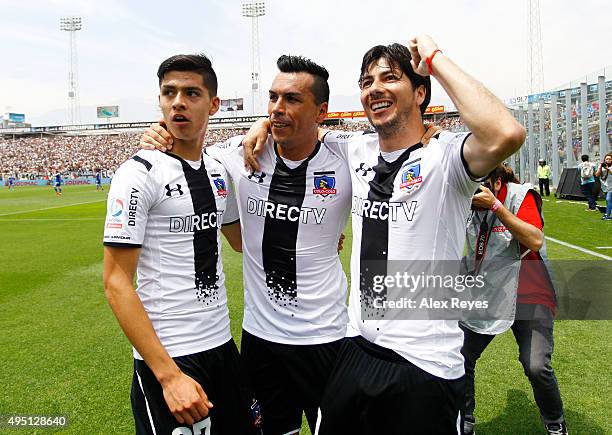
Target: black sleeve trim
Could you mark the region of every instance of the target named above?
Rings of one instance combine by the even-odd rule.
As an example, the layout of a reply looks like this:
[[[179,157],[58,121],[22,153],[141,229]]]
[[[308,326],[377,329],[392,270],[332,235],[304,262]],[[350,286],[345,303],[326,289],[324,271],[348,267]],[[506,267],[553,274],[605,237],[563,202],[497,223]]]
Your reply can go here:
[[[328,135],[329,134],[331,133],[331,130],[330,130],[326,131],[326,132],[322,138],[321,142],[324,143],[326,138]]]
[[[132,159],[142,164],[146,167],[147,171],[150,171],[152,167],[152,164],[139,156],[136,155],[132,157]]]
[[[237,219],[233,221],[228,223],[223,223],[222,226],[226,226],[235,224],[240,222],[240,219]]]
[[[105,246],[123,248],[142,248],[142,244],[119,243],[121,242],[103,242],[104,247]]]
[[[464,169],[471,180],[475,182],[479,182],[479,183],[484,181],[487,180],[489,174],[485,175],[486,176],[479,177],[475,176],[470,170],[467,161],[465,160],[464,153],[464,147],[465,143],[470,136],[472,134],[470,133],[468,134],[467,134],[463,141],[461,145],[460,155],[462,164],[463,164]]]

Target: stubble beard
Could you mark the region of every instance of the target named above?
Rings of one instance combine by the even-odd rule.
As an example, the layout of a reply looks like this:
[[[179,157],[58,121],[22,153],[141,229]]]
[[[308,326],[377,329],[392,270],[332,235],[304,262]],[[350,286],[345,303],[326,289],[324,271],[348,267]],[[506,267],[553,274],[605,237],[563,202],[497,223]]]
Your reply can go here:
[[[393,137],[397,135],[407,124],[409,116],[409,112],[400,112],[391,119],[381,124],[376,125],[372,123],[375,130],[378,134],[380,138],[384,139],[388,139]]]

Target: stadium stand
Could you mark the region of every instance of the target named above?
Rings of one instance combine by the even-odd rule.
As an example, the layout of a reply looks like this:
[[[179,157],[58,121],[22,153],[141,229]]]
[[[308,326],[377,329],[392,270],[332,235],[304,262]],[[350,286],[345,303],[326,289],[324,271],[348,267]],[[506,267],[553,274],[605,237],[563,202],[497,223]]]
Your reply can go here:
[[[47,177],[58,172],[71,177],[92,176],[99,168],[105,177],[111,176],[118,166],[137,151],[141,132],[113,134],[68,136],[46,136],[6,138],[0,137],[0,180],[13,176],[21,180]],[[245,134],[247,130],[243,128],[208,129],[205,139],[206,146],[224,141],[233,136]],[[324,126],[329,129],[348,131],[358,131],[370,129],[370,123],[361,121],[338,125]],[[439,124],[442,128],[454,131],[465,130],[465,126],[458,117],[442,118]]]

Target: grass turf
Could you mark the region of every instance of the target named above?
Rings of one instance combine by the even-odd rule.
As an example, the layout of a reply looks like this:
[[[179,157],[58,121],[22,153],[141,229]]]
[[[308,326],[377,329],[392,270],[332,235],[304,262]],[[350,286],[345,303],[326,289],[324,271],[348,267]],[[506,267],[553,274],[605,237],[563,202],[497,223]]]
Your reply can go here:
[[[102,235],[106,193],[97,192],[93,186],[64,187],[64,195],[57,199],[49,187],[20,187],[12,192],[0,188],[0,231],[2,251],[0,274],[0,359],[2,363],[0,374],[0,414],[61,414],[69,416],[69,428],[53,432],[77,434],[107,434],[134,433],[129,399],[132,365],[130,347],[106,303],[101,283]],[[561,389],[567,418],[572,434],[610,434],[610,404],[612,400],[610,382],[612,345],[607,339],[612,331],[611,321],[558,321],[555,325],[555,350],[553,361]],[[517,347],[510,332],[496,338],[483,355],[477,370],[478,434],[531,434],[543,432],[529,384],[517,359]],[[612,251],[598,250],[597,246],[612,246],[612,223],[599,221],[601,214],[583,211],[586,205],[552,199],[544,203],[545,231],[548,236],[611,256]],[[233,252],[225,245],[224,256],[233,336],[239,345],[242,316],[241,255]],[[549,241],[549,254],[552,259],[600,259]],[[341,259],[347,271],[350,252],[350,229]],[[48,433],[52,429],[28,430],[7,433]],[[310,433],[305,423],[302,433]]]

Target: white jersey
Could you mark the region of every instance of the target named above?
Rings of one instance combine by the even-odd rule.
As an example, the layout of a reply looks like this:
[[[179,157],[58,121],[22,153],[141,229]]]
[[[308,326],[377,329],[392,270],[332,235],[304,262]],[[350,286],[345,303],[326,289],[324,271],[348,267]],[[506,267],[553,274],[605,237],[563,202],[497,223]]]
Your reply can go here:
[[[241,137],[236,137],[223,144],[207,148],[206,152],[218,159],[225,165],[235,185],[243,237],[244,307],[243,328],[249,333],[269,341],[286,344],[320,344],[340,339],[345,336],[347,317],[346,307],[347,281],[337,254],[338,240],[346,224],[350,208],[350,178],[346,163],[326,146],[318,144],[312,155],[300,163],[286,162],[278,155],[274,142],[270,137],[262,154],[258,159],[261,166],[261,172],[251,173],[244,168]]]
[[[225,169],[219,162],[204,154],[200,162],[188,162],[174,155],[153,151],[141,150],[119,168],[113,179],[109,195],[103,243],[108,246],[141,248],[137,271],[138,279],[137,293],[163,346],[172,357],[197,353],[222,345],[231,338],[224,273],[222,268],[220,231],[221,225],[238,221],[237,209]],[[142,359],[135,349],[134,358]]]
[[[349,163],[352,180],[352,224],[353,248],[351,262],[351,291],[349,303],[349,324],[347,336],[359,335],[376,344],[395,351],[414,364],[433,375],[448,379],[460,378],[464,373],[463,359],[460,351],[464,338],[457,321],[422,320],[362,320],[361,298],[371,302],[371,289],[362,288],[361,280],[365,282],[378,272],[385,274],[387,262],[394,260],[409,261],[460,260],[463,254],[466,224],[469,214],[472,196],[478,184],[468,176],[462,157],[463,144],[469,133],[456,134],[442,132],[438,139],[432,138],[427,147],[415,146],[398,153],[399,157],[391,163],[382,159],[376,134],[357,134],[330,132],[325,136],[325,143],[342,155]]]

